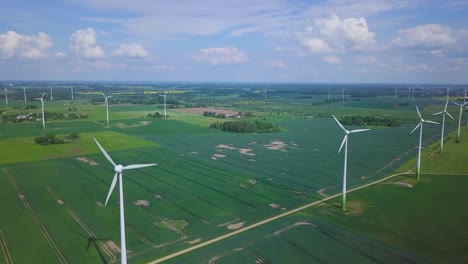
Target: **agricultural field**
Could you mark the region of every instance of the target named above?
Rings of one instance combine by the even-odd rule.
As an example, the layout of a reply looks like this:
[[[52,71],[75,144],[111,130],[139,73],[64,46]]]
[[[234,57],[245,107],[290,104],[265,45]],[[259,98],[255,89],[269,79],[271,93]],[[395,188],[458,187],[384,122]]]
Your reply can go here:
[[[337,153],[344,133],[330,116],[361,115],[396,117],[403,124],[398,127],[372,127],[370,132],[351,135],[349,140],[348,189],[374,182],[398,171],[412,169],[419,134],[408,135],[418,121],[414,106],[416,102],[425,117],[443,108],[444,101],[433,97],[416,98],[412,101],[384,96],[354,99],[349,94],[344,102],[321,103],[328,95],[292,92],[286,95],[272,89],[270,97],[254,97],[262,91],[233,88],[236,92],[210,93],[192,88],[173,89],[169,95],[175,97],[168,108],[168,118],[147,118],[148,113],[163,112],[160,101],[130,103],[133,97],[142,100],[152,93],[143,88],[137,93],[128,92],[135,87],[119,87],[113,97],[116,101],[109,105],[110,125],[105,122],[105,106],[92,100],[102,99],[98,88],[84,88],[77,101],[59,100],[46,105],[52,112],[67,112],[71,104],[80,111],[89,115],[87,119],[50,121],[43,132],[40,122],[0,123],[0,194],[2,215],[0,225],[1,244],[0,263],[24,263],[33,261],[56,263],[118,263],[120,256],[119,209],[118,194],[113,193],[107,206],[103,206],[114,172],[112,166],[102,155],[93,138],[97,138],[117,164],[157,163],[158,166],[124,172],[124,182],[127,246],[129,263],[145,263],[247,227],[261,221],[340,193],[344,155]],[[293,256],[295,262],[339,262],[347,258],[359,263],[401,260],[414,263],[428,263],[424,252],[388,245],[389,241],[379,242],[380,237],[363,235],[331,218],[311,216],[307,211],[249,230],[220,243],[170,261],[174,263],[207,263],[213,258],[220,263],[254,262],[259,259],[265,263],[281,263]],[[194,112],[178,111],[185,106],[195,107],[255,113],[255,117],[245,118],[252,121],[257,119],[279,125],[283,131],[275,133],[238,134],[207,128],[219,118],[206,117]],[[79,132],[79,141],[68,144],[43,146],[34,143],[34,138],[45,133],[53,133],[60,136]],[[424,128],[423,145],[428,146],[439,139],[440,126],[427,124]],[[454,121],[446,121],[446,131],[453,131],[456,125]],[[205,97],[212,98],[206,107],[196,102]],[[13,108],[3,108],[3,113],[21,113]],[[331,250],[343,252],[330,258]],[[112,94],[112,90],[106,86],[105,94]],[[423,173],[436,168],[423,167]],[[22,105],[18,99],[11,105]],[[269,251],[271,245],[279,250]],[[453,141],[451,133],[447,145]],[[431,154],[424,159],[435,158]],[[237,246],[246,249],[236,251]],[[457,110],[451,106],[450,113]]]

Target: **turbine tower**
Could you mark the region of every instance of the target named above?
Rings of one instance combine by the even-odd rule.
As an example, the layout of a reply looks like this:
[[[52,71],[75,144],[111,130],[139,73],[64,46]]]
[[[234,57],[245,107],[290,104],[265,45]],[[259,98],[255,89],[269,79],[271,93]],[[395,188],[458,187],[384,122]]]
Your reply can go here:
[[[350,133],[354,133],[368,131],[371,129],[358,129],[352,130],[350,131],[344,128],[344,127],[333,114],[332,116],[336,122],[345,133],[345,135],[338,151],[339,154],[344,145],[345,146],[344,153],[344,165],[343,176],[342,197],[342,210],[346,210],[346,193],[347,167],[347,156],[348,136]]]
[[[330,100],[330,87],[328,87],[328,95],[327,99]]]
[[[440,124],[438,123],[433,121],[425,120],[423,119],[417,106],[416,107],[416,108],[420,121],[418,124],[410,133],[411,134],[418,128],[420,128],[420,132],[419,143],[418,151],[417,170],[417,178],[419,181],[420,177],[420,170],[421,154],[422,136],[423,127],[423,123],[425,123]]]
[[[108,104],[108,98],[113,97],[111,96],[106,96],[103,92],[102,95],[103,95],[105,99],[106,113],[107,121],[107,125],[109,125],[109,119]]]
[[[6,105],[8,105],[8,90],[5,85],[4,83],[4,87],[5,99]]]
[[[49,87],[50,91],[50,100],[53,101],[53,98],[52,87]]]
[[[42,109],[42,118],[43,128],[45,131],[45,120],[44,105],[44,99],[45,91],[40,98],[36,98],[34,99],[39,100],[41,101]]]
[[[456,102],[452,101],[455,105],[459,106],[459,115],[458,126],[457,139],[457,143],[461,142],[460,141],[460,136],[461,120],[463,108],[463,106],[465,106],[468,102],[462,103],[464,104],[459,104]]]
[[[343,87],[342,89],[342,99],[343,103],[345,99],[344,97],[344,93],[345,89]]]
[[[23,87],[24,99],[25,104],[27,102],[26,89],[27,88]]]
[[[408,101],[410,99],[411,91],[411,87],[407,87],[408,91]]]
[[[164,96],[163,94],[164,100],[164,119],[166,120],[167,115],[166,114],[166,96],[168,92],[165,92]]]
[[[152,166],[158,165],[156,164],[137,164],[124,166],[120,165],[116,165],[108,154],[95,138],[93,138],[98,146],[105,157],[114,167],[115,174],[113,179],[106,199],[105,204],[106,205],[115,187],[118,177],[119,183],[119,193],[120,215],[120,223],[121,245],[121,263],[126,264],[127,262],[126,248],[125,225],[124,208],[123,185],[122,178],[123,170],[134,169]]]
[[[440,148],[440,154],[444,153],[443,152],[444,135],[445,119],[445,117],[446,113],[450,118],[454,119],[450,113],[448,112],[447,111],[448,101],[448,97],[443,111],[433,114],[434,115],[438,115],[442,114],[442,129],[441,133]]]
[[[71,91],[71,100],[73,101],[74,100],[74,96],[73,87],[70,87]]]
[[[396,100],[397,96],[397,90],[398,88],[396,86],[395,91],[394,97]]]

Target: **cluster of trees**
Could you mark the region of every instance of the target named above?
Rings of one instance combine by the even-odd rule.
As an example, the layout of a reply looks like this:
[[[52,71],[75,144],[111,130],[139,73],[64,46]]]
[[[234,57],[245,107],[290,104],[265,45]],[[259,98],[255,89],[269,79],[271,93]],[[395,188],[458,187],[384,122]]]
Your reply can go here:
[[[3,123],[20,123],[26,121],[32,122],[36,122],[38,119],[42,119],[42,114],[40,113],[27,113],[11,114],[3,113],[2,115],[2,119]],[[63,113],[49,112],[45,112],[45,116],[46,120],[72,120],[77,119],[88,118],[88,114],[72,113]]]
[[[216,112],[209,111],[205,111],[203,114],[203,116],[212,117],[224,119],[226,118],[226,115],[222,113],[218,114],[216,114]]]
[[[154,118],[164,118],[164,114],[160,114],[159,112],[155,112],[154,114],[149,113],[147,116],[147,117]],[[169,117],[167,114],[166,117]]]
[[[233,132],[240,133],[253,133],[258,132],[262,133],[273,132],[278,132],[282,130],[276,125],[266,122],[256,120],[255,122],[243,121],[233,121],[217,122],[210,124],[210,128],[220,129],[220,130]]]
[[[343,125],[364,126],[380,126],[393,127],[397,127],[401,125],[399,121],[394,118],[388,117],[379,118],[375,117],[367,116],[347,116],[340,120],[340,121]]]
[[[71,133],[69,136],[61,138],[52,133],[48,133],[43,136],[37,137],[36,137],[34,141],[37,144],[45,145],[54,144],[61,144],[70,143],[75,141],[79,139],[79,134],[77,133]]]

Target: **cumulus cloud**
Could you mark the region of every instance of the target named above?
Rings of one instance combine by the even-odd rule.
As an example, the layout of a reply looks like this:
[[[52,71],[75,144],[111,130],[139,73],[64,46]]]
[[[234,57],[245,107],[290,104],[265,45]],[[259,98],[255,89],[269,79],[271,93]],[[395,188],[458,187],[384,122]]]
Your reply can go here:
[[[364,17],[355,18],[353,17],[342,19],[336,15],[328,16],[330,17],[314,19],[312,25],[308,27],[302,32],[299,35],[302,44],[308,47],[309,51],[313,53],[331,53],[329,52],[343,53],[351,49],[363,50],[373,48],[375,45],[375,33],[371,32]]]
[[[0,59],[8,59],[16,56],[27,59],[37,59],[41,58],[46,57],[45,51],[52,46],[52,42],[50,38],[46,33],[40,32],[36,35],[22,35],[17,33],[13,31],[9,31],[4,34],[0,34]]]
[[[373,64],[377,63],[377,59],[373,56],[358,56],[353,60],[357,63],[362,64]]]
[[[402,30],[398,31],[398,36],[393,40],[393,44],[403,47],[410,47],[433,48],[437,48],[444,47],[448,45],[454,44],[456,41],[453,30],[448,27],[437,24],[429,24],[415,27]]]
[[[213,47],[211,48],[200,49],[193,58],[195,61],[208,63],[215,66],[220,65],[224,65],[241,63],[249,60],[242,50],[240,50],[235,47]]]
[[[61,52],[57,52],[55,55],[55,57],[59,58],[63,58],[67,56],[65,53]]]
[[[74,53],[76,57],[80,58],[91,59],[95,59],[103,57],[105,54],[101,47],[96,44],[96,34],[93,28],[88,28],[86,29],[81,29],[74,32],[70,37],[71,45],[70,47]]]
[[[322,59],[325,63],[332,64],[341,64],[341,61],[338,57],[334,56],[323,56]]]
[[[119,48],[113,52],[114,55],[123,57],[136,58],[146,58],[150,55],[146,49],[139,44],[135,43],[131,43],[127,44],[121,44]]]

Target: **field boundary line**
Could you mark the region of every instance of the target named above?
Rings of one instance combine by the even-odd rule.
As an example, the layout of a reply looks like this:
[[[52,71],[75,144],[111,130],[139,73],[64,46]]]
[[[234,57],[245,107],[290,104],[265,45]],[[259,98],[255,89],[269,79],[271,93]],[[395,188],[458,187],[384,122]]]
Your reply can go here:
[[[67,211],[72,217],[93,239],[97,239],[97,237],[94,233],[70,208],[64,203],[60,205],[65,208]],[[116,258],[114,254],[109,250],[105,244],[98,240],[96,240],[104,251],[108,255],[110,259],[109,263],[114,263],[116,262]],[[43,186],[47,189],[46,190],[57,200],[62,200],[47,184]]]
[[[40,220],[34,212],[32,208],[29,204],[17,185],[9,173],[6,168],[2,168],[6,176],[7,175],[12,186],[27,209],[33,219],[39,228],[39,229],[48,243],[51,247],[54,252],[57,256],[60,261],[60,263],[68,263],[66,259],[63,255],[60,250],[54,242],[52,238],[48,233],[46,228],[44,227],[40,221]]]
[[[1,247],[3,252],[5,256],[6,262],[8,264],[13,264],[13,261],[9,252],[6,239],[5,239],[1,230],[0,228],[0,247]]]
[[[195,250],[215,243],[228,238],[265,224],[295,213],[324,202],[333,199],[342,195],[342,192],[337,194],[333,195],[311,203],[304,205],[286,212],[266,219],[253,224],[232,232],[212,239],[191,247],[185,249],[166,256],[147,263],[150,264],[155,264],[160,263],[184,254]],[[407,170],[409,171],[394,174],[364,185],[348,190],[347,193],[350,193],[379,183],[395,177],[401,175],[405,175],[411,172],[411,170]]]

